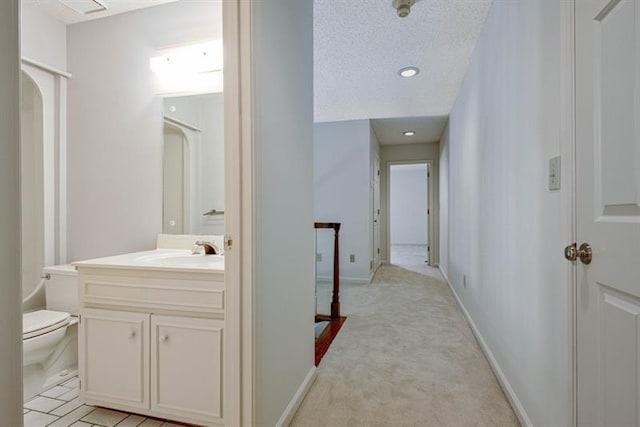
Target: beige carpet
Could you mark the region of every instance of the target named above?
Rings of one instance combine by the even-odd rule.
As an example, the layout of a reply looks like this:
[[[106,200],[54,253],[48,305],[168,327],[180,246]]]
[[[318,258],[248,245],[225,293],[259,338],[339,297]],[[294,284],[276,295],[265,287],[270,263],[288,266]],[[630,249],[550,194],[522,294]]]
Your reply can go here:
[[[449,288],[436,270],[420,265],[420,272],[387,265],[380,268],[371,285],[343,285],[342,297],[343,311],[348,319],[319,366],[316,380],[290,425],[297,427],[334,426],[519,426],[518,421],[497,382]],[[328,305],[329,285],[321,284],[318,290],[319,308]]]

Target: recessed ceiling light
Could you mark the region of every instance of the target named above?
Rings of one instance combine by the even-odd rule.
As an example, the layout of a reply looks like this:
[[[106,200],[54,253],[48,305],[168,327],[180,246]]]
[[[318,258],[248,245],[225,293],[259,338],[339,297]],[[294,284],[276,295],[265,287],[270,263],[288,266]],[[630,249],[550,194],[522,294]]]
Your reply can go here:
[[[100,0],[57,0],[61,3],[79,13],[84,14],[89,14],[106,10],[107,6]]]
[[[401,77],[413,77],[420,73],[420,69],[414,66],[409,66],[411,67],[406,67],[399,70],[398,73]]]
[[[414,136],[416,134],[415,131],[406,131],[402,133],[404,134],[402,135],[407,136]]]

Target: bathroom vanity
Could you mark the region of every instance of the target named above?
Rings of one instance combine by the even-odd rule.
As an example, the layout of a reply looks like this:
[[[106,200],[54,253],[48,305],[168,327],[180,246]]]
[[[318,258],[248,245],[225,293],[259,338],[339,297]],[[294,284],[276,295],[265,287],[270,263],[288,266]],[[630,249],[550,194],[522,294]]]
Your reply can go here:
[[[157,249],[150,251],[128,254],[73,263],[79,272],[80,319],[79,330],[79,369],[81,384],[80,399],[84,403],[178,421],[211,426],[224,425],[223,402],[223,389],[225,310],[224,257],[219,255],[192,255],[190,250],[174,249]]]

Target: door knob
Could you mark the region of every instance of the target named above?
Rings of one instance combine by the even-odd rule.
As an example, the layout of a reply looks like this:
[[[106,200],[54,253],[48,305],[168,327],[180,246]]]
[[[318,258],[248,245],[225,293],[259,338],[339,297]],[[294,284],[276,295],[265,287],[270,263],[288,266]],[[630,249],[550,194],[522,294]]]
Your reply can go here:
[[[587,243],[582,243],[579,249],[575,243],[566,247],[564,251],[564,255],[567,260],[571,261],[575,261],[579,258],[583,264],[588,265],[592,262],[593,254],[591,246]]]

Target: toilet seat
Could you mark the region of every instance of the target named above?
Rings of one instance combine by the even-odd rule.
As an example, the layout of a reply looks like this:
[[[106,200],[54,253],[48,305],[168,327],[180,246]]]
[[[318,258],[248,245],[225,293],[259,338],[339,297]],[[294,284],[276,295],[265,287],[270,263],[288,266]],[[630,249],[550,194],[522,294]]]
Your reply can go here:
[[[27,339],[42,335],[68,325],[70,320],[70,314],[65,312],[60,312],[48,310],[41,310],[23,314],[23,339]]]

